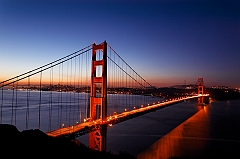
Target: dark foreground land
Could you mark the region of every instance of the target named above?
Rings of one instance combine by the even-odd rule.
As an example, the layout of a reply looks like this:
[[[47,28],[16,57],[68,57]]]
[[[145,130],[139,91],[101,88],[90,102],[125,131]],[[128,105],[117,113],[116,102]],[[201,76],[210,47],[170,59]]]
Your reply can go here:
[[[96,158],[113,159],[133,159],[136,158],[127,153],[114,154],[110,152],[104,152],[94,151],[90,149],[84,145],[79,142],[65,138],[57,138],[51,137],[47,135],[43,132],[37,129],[33,130],[27,130],[20,132],[15,126],[6,124],[0,124],[0,143],[1,151],[0,158],[59,158],[65,158],[63,157],[69,158],[76,157],[82,159]]]

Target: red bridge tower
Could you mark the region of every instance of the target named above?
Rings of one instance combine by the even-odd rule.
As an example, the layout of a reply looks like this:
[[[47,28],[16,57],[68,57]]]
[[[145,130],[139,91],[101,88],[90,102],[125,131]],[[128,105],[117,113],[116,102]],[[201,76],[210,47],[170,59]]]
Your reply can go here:
[[[198,95],[203,95],[204,93],[204,85],[203,78],[198,78],[197,85],[198,83]],[[204,103],[204,97],[202,96],[203,97],[199,97],[198,100],[198,105],[203,105]]]
[[[101,119],[101,121],[102,121],[106,120],[107,114],[107,45],[106,41],[96,46],[95,42],[92,46],[92,68],[91,75],[90,106],[90,121],[93,121],[97,119]],[[89,134],[89,147],[95,150],[97,150],[101,151],[106,150],[106,135],[104,135],[104,130],[106,129],[100,129]],[[97,51],[99,54],[102,53],[101,59],[97,59],[96,57]],[[97,66],[99,71],[100,68],[101,70],[101,76],[97,76]]]

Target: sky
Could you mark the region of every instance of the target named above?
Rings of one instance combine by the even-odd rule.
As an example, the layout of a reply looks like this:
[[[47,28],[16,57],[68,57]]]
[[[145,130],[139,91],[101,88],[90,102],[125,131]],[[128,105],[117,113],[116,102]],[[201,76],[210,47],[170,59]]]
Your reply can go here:
[[[87,46],[94,43],[101,43],[105,40],[132,68],[152,85],[160,87],[183,84],[196,84],[198,76],[203,78],[205,86],[219,86],[240,87],[240,1],[228,0],[220,0],[216,1],[206,0],[110,0],[32,0],[0,0],[0,81],[4,80],[41,66],[65,56]]]

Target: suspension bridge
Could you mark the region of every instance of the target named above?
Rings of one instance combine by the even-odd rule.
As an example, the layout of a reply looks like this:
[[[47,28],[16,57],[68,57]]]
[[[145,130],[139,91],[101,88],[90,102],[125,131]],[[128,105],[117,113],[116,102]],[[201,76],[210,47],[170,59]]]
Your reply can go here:
[[[75,52],[57,60],[35,69],[1,82],[0,85],[0,124],[10,124],[15,125],[19,130],[37,129],[41,130],[50,136],[57,137],[67,136],[74,138],[84,134],[89,133],[89,147],[98,150],[104,150],[106,147],[105,143],[106,139],[103,134],[106,132],[106,127],[113,125],[126,120],[149,112],[164,107],[193,98],[198,98],[198,103],[203,105],[203,98],[210,95],[204,93],[204,87],[203,78],[198,78],[197,83],[197,92],[190,95],[181,95],[171,99],[160,98],[158,90],[150,84],[122,59],[116,51],[105,41],[97,45],[95,43]]]

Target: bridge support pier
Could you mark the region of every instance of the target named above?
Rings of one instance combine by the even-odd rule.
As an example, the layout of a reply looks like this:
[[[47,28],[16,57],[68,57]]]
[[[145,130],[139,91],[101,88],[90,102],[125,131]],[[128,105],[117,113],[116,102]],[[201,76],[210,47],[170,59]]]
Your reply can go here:
[[[101,122],[106,121],[107,113],[107,45],[106,41],[98,45],[94,44],[92,46],[92,61],[91,82],[90,103],[90,121],[94,121],[98,119],[100,119]],[[106,137],[103,137],[100,135],[104,132],[100,132],[103,130],[98,130],[89,134],[89,147],[96,150],[102,151],[106,149]],[[97,68],[101,69],[101,76],[97,76],[96,72]],[[96,56],[98,52],[98,54],[102,53],[102,59],[97,59]]]
[[[106,151],[106,137],[107,129],[107,125],[103,125],[101,128],[93,132],[89,133],[89,140],[90,138],[89,146],[91,149],[101,151]]]

